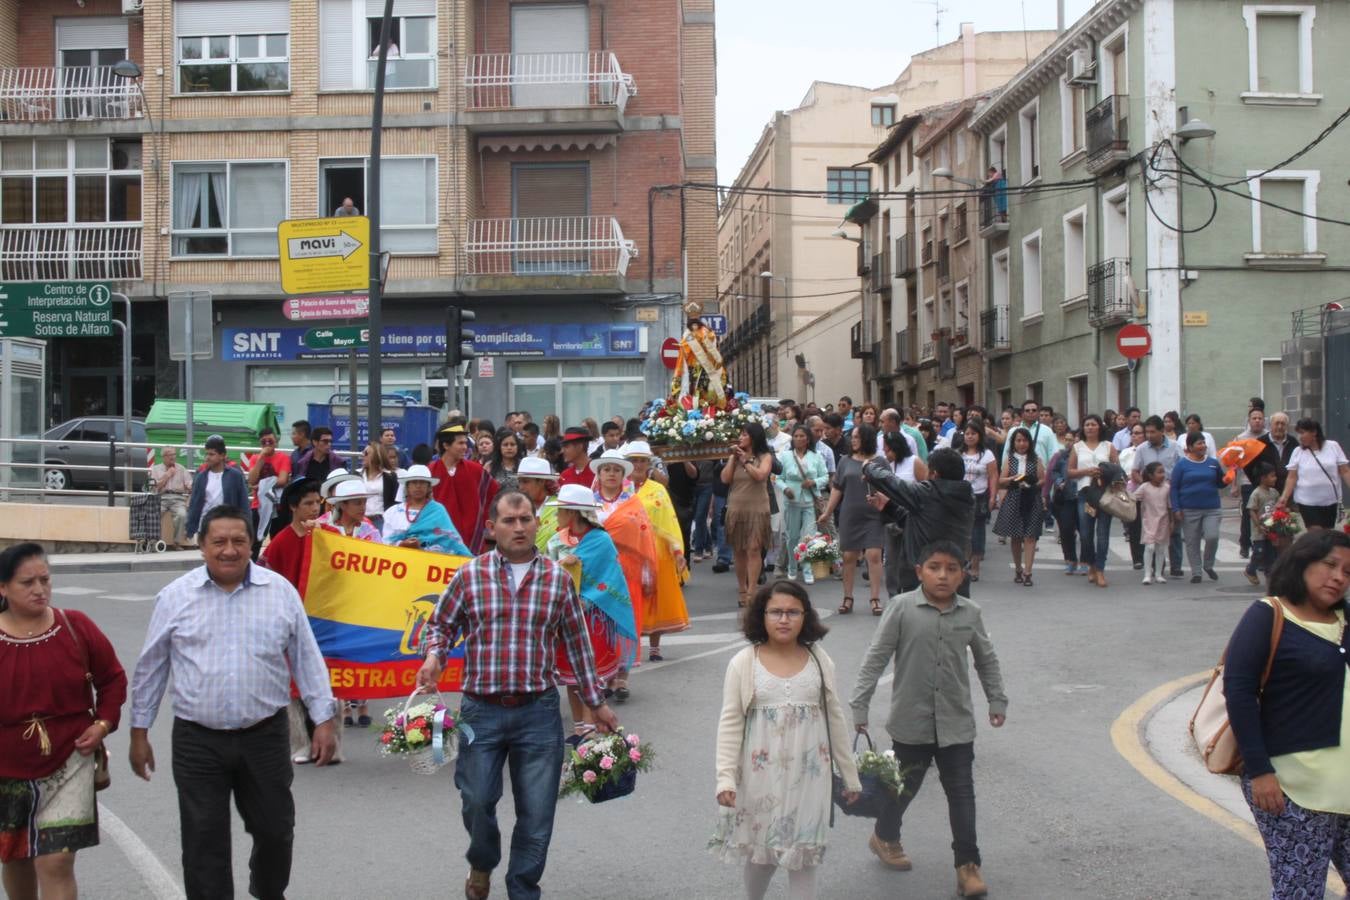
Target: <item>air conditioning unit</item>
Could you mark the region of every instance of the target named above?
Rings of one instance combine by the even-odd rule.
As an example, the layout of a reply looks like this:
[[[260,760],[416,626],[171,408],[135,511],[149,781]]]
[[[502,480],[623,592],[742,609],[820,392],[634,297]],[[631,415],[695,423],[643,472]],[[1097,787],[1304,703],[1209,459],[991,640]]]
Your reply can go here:
[[[122,0],[122,15],[131,15],[140,14],[143,9],[143,4],[144,0]]]
[[[1073,51],[1066,60],[1067,80],[1070,85],[1081,87],[1096,85],[1096,63],[1092,56],[1091,51],[1087,48],[1080,48]]]

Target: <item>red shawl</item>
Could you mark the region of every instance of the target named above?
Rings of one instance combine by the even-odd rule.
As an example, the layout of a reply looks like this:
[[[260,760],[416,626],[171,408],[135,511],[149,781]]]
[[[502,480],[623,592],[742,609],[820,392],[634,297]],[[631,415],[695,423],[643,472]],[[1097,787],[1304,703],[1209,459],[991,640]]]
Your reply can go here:
[[[488,512],[499,486],[482,465],[469,460],[461,461],[452,477],[442,459],[438,458],[430,465],[431,475],[440,481],[433,489],[433,497],[445,507],[466,545],[476,554],[484,552],[486,521]]]

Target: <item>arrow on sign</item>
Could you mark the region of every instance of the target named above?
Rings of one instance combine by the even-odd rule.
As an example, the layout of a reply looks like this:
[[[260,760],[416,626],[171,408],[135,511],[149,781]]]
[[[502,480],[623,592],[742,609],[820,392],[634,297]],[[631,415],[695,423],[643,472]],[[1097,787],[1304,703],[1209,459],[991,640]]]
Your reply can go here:
[[[293,238],[288,239],[288,256],[292,259],[310,259],[340,257],[345,260],[364,246],[361,241],[344,230],[337,235]]]

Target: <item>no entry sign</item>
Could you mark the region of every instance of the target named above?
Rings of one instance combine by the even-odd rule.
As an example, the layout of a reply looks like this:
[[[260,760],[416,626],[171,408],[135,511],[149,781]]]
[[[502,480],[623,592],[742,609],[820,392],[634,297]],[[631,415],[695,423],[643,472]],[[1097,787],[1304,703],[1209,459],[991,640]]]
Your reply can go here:
[[[1128,359],[1139,359],[1149,354],[1151,350],[1151,335],[1145,326],[1137,324],[1128,324],[1120,329],[1116,342],[1117,348],[1121,355]]]
[[[679,346],[679,342],[674,338],[667,338],[663,343],[661,347],[661,360],[667,369],[675,370],[680,355]]]

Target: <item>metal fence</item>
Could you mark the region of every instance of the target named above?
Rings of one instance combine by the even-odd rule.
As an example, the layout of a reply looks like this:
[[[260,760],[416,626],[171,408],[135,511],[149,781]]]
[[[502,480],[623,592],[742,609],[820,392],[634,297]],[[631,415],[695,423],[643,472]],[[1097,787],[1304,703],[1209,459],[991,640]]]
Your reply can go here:
[[[142,278],[142,224],[105,224],[57,225],[5,225],[0,228],[0,281],[87,280],[138,280]]]
[[[466,61],[464,83],[467,90],[467,107],[470,111],[491,109],[614,106],[621,114],[629,99],[636,94],[636,87],[631,76],[622,72],[615,54],[605,51],[518,54],[502,53],[470,55]]]
[[[625,240],[617,219],[606,216],[573,216],[565,217],[474,219],[468,222],[468,238],[465,242],[466,274],[473,275],[625,275],[630,261],[639,254],[635,242]]]
[[[0,67],[0,118],[10,121],[46,121],[137,118],[144,115],[140,92],[134,80],[118,77],[111,66],[73,66],[69,67]]]

